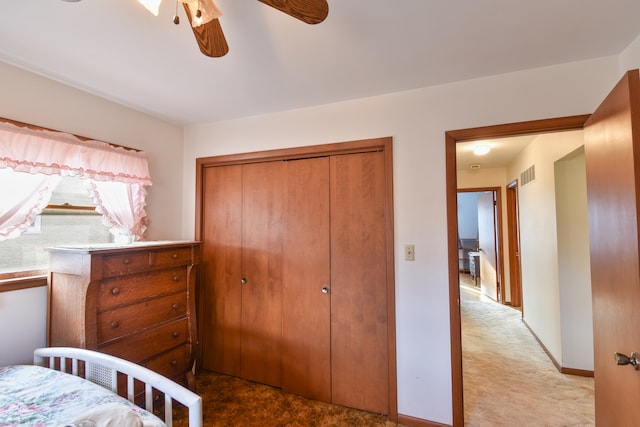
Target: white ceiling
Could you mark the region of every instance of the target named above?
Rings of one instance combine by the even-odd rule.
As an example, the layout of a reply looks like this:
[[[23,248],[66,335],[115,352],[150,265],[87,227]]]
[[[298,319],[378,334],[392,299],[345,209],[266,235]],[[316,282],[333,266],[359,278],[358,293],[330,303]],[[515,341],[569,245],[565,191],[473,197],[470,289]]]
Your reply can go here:
[[[470,169],[474,170],[507,167],[528,144],[538,136],[536,134],[527,135],[497,139],[460,142],[456,144],[456,166],[458,170]],[[474,154],[474,148],[479,144],[490,146],[490,151],[485,155],[478,155]]]
[[[154,17],[135,0],[84,0],[76,3],[57,0],[1,0],[0,5],[0,59],[176,124],[188,125],[299,108],[497,74],[620,53],[640,34],[640,0],[403,0],[329,0],[329,17],[315,27],[295,20],[255,0],[216,0],[225,15],[220,20],[231,51],[223,58],[207,58],[200,53],[182,8],[180,26],[172,24],[175,2],[164,0],[158,17]]]

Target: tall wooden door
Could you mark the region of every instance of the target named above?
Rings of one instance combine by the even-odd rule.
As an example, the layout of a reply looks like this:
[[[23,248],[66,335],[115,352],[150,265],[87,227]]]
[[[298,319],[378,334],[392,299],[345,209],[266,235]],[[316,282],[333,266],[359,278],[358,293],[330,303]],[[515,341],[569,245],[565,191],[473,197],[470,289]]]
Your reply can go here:
[[[332,156],[330,173],[331,211],[331,340],[332,402],[338,404],[386,414],[390,413],[389,402],[389,348],[388,335],[389,321],[387,313],[385,214],[385,168],[383,152],[366,153]]]
[[[522,287],[520,247],[519,218],[518,185],[517,181],[514,181],[507,186],[506,199],[507,197],[507,216],[508,232],[509,252],[508,256],[509,262],[510,292],[510,302],[513,307],[520,307],[522,304]]]
[[[640,392],[640,372],[629,366],[618,366],[613,355],[618,352],[625,353],[640,352],[640,273],[639,224],[640,118],[640,78],[637,69],[625,75],[585,124],[585,156],[589,223],[594,335],[595,402],[596,422],[597,426],[640,426],[640,406],[636,400]]]
[[[390,137],[315,147],[291,149],[198,159],[200,209],[198,238],[203,241],[204,276],[202,283],[200,310],[202,338],[202,368],[281,387],[286,391],[324,401],[389,415],[392,420],[397,419],[393,250],[392,169]]]
[[[263,162],[243,165],[242,242],[242,275],[240,282],[242,287],[241,354],[241,377],[254,381],[275,386],[281,386],[282,289],[283,275],[283,265],[282,261],[283,245],[282,239],[285,181],[284,162]]]
[[[241,286],[242,198],[242,165],[231,166],[208,167],[203,170],[202,225],[202,286],[200,294],[199,311],[201,338],[201,356],[203,369],[235,376],[240,376],[241,316]]]
[[[480,270],[481,291],[486,295],[495,300],[500,302],[499,276],[496,237],[496,203],[494,191],[487,191],[478,195],[478,227],[480,258],[481,265]]]
[[[204,329],[202,357],[203,368],[276,386],[281,385],[281,368],[280,351],[282,328],[281,318],[282,272],[282,220],[284,185],[284,170],[282,161],[230,166],[212,167],[205,169],[205,194],[203,206],[204,242],[203,246],[204,278],[203,300],[201,306]]]
[[[283,328],[282,361],[283,369],[282,390],[326,402],[331,402],[331,365],[330,320],[331,300],[329,226],[329,157],[294,160],[286,162],[286,203],[283,236],[283,305],[282,316]]]

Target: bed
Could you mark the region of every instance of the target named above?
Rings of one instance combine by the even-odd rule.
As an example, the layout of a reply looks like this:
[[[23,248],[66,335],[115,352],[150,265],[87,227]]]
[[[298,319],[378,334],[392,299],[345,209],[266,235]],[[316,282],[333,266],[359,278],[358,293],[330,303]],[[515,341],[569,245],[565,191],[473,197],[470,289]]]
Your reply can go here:
[[[113,356],[85,349],[62,347],[51,347],[34,350],[34,365],[14,365],[0,368],[0,426],[28,425],[33,426],[74,426],[78,427],[93,426],[143,427],[173,426],[173,402],[178,402],[178,407],[187,411],[189,427],[202,427],[202,402],[201,397],[184,387],[146,368]],[[165,396],[160,401],[156,401],[158,396]]]

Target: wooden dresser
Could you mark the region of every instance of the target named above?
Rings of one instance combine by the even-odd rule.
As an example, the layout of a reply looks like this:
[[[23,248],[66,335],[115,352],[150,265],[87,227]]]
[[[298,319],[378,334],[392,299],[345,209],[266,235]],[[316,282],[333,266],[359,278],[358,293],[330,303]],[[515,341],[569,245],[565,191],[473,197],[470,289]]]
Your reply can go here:
[[[88,348],[117,356],[145,366],[183,384],[194,386],[192,372],[197,342],[195,300],[197,271],[200,255],[200,243],[164,241],[160,242],[138,242],[124,246],[110,244],[91,246],[48,247],[50,256],[48,345]]]

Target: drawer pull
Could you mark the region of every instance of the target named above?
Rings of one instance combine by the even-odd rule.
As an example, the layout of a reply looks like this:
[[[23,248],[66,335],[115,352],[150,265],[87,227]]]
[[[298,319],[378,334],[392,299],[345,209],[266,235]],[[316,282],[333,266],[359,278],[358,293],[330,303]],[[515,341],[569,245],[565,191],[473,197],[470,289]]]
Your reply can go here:
[[[174,360],[171,361],[170,364],[175,367],[176,365],[177,367],[178,361],[174,359]]]
[[[176,331],[175,330],[172,334],[173,337],[175,338],[179,337],[180,333]]]
[[[175,261],[178,257],[178,254],[177,253],[173,253],[172,256],[172,257]]]
[[[174,275],[172,278],[172,279],[174,282],[178,282],[180,278],[178,275]]]
[[[179,304],[177,303],[173,303],[172,306],[173,309],[175,310],[179,309]]]
[[[131,260],[128,258],[124,258],[123,260],[123,264],[127,265],[131,263]]]
[[[110,323],[110,327],[113,329],[118,328],[119,326],[119,322],[117,321],[113,321]]]
[[[117,287],[116,287],[111,290],[112,295],[114,295],[114,296],[119,294],[120,293],[120,289]]]

